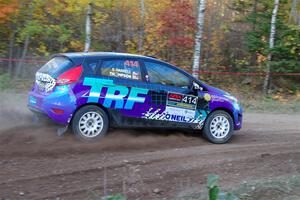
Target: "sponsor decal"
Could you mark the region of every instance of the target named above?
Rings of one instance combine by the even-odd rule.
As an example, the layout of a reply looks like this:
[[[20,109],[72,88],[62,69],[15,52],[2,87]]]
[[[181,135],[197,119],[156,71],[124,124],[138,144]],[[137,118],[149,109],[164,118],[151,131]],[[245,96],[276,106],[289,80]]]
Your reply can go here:
[[[193,128],[198,129],[202,129],[204,125],[204,122],[207,116],[207,114],[205,110],[197,110],[196,112],[195,119],[194,123],[198,124]]]
[[[50,75],[43,73],[37,72],[36,75],[36,82],[38,87],[41,92],[50,92],[54,87],[56,83],[54,77],[53,79]]]
[[[168,93],[167,104],[167,106],[169,106],[181,108],[195,110],[197,106],[198,98],[198,97],[191,95],[187,95],[175,93]]]
[[[132,79],[137,80],[141,79],[140,78],[140,73],[138,72],[134,72],[133,70],[132,75]]]
[[[198,111],[187,109],[172,107],[167,106],[163,112],[160,112],[163,110],[159,109],[154,110],[156,109],[151,108],[145,113],[143,113],[143,117],[141,118],[156,120],[172,121],[177,122],[193,123],[196,124],[196,129],[200,129],[203,127],[204,121],[207,115],[204,111],[200,110]]]
[[[215,102],[224,102],[224,99],[222,97],[214,95],[211,95],[212,100],[210,101]]]
[[[82,96],[88,98],[87,102],[89,103],[91,102],[98,103],[100,99],[103,99],[103,106],[107,108],[123,109],[128,110],[134,109],[133,108],[136,103],[144,104],[147,94],[148,93],[148,89],[139,88],[133,87],[130,88],[125,86],[119,85],[115,85],[112,80],[107,79],[91,78],[84,78],[83,85],[91,87],[89,94]]]
[[[29,103],[33,105],[35,105],[37,103],[37,99],[35,97],[31,96],[29,98]]]
[[[171,93],[168,94],[168,99],[171,100],[181,102],[183,95],[179,94]]]
[[[137,61],[126,60],[124,63],[124,66],[131,67],[139,67],[139,62]]]
[[[194,120],[195,112],[196,111],[191,110],[173,107],[168,107],[168,105],[162,113],[160,108],[155,110],[152,108],[151,108],[145,113],[143,113],[143,118],[149,119],[162,120],[178,122],[183,122],[190,123]]]
[[[205,93],[204,96],[204,100],[209,102],[211,99],[211,95],[207,93]]]

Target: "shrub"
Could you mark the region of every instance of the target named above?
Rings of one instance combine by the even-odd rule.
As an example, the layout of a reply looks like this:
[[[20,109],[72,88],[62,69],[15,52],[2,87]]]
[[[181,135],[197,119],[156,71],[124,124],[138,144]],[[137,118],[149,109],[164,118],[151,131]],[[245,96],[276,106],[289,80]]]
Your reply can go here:
[[[0,74],[0,90],[3,90],[12,88],[12,82],[10,77],[8,73],[4,73],[6,74]]]
[[[207,180],[207,185],[209,192],[209,200],[238,200],[238,198],[234,195],[232,193],[228,193],[220,191],[219,187],[216,184],[219,179],[219,176],[214,174],[209,174]]]

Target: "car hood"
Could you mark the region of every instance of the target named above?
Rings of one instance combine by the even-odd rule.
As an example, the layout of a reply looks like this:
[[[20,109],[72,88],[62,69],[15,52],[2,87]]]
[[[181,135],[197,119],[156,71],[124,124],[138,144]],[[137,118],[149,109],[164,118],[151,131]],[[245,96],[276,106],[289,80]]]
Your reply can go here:
[[[231,94],[227,92],[218,88],[205,84],[204,83],[205,88],[210,92],[216,93],[222,95],[229,95]]]

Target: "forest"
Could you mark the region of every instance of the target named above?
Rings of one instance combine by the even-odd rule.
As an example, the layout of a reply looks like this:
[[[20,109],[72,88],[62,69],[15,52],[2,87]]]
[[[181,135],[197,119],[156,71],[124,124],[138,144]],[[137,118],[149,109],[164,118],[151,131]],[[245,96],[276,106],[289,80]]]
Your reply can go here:
[[[159,199],[190,200],[300,200],[300,0],[0,0],[0,200],[19,199],[43,199],[70,200],[79,199],[112,200],[138,199],[145,200]],[[153,64],[134,59],[120,58],[117,63],[109,59],[106,66],[97,59],[82,59],[77,63],[59,58],[57,64],[44,65],[55,54],[65,52],[121,52],[154,57],[183,69],[201,81],[196,81],[159,64]],[[185,84],[167,84],[175,79]],[[150,74],[152,67],[155,73]]]
[[[87,38],[91,41],[88,51],[102,51],[125,52],[155,57],[167,61],[192,73],[200,73],[200,78],[208,82],[218,82],[226,80],[228,85],[239,85],[241,81],[254,86],[255,90],[261,90],[274,92],[287,89],[291,93],[295,93],[300,90],[299,74],[300,70],[300,0],[177,0],[55,0],[0,0],[0,74],[8,76],[12,79],[23,79],[32,76],[32,68],[28,65],[39,65],[53,54],[63,52],[75,52],[84,51]],[[90,24],[90,37],[87,37],[86,24]],[[195,65],[200,67],[192,69]],[[32,60],[36,62],[26,62]]]

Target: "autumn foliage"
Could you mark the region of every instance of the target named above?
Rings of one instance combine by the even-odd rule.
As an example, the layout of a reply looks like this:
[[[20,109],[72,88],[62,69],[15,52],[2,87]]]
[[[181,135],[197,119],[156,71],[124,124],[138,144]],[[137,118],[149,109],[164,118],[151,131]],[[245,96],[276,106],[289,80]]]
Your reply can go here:
[[[16,0],[1,0],[0,3],[0,23],[4,23],[10,19],[10,15],[17,11],[18,7],[18,1]]]
[[[192,5],[190,1],[185,0],[185,1],[178,0],[174,2],[161,13],[159,19],[163,22],[159,32],[161,36],[166,38],[169,46],[180,46],[190,48],[192,48],[194,44],[194,34],[196,26],[196,20],[193,14]]]
[[[198,1],[192,0],[129,0],[123,1],[112,0],[0,0],[0,58],[19,58],[23,59],[37,57],[48,57],[52,54],[60,52],[74,52],[83,51],[85,40],[85,26],[87,6],[91,1],[93,7],[91,45],[90,51],[107,51],[136,53],[159,58],[181,67],[185,66],[186,71],[191,71],[193,60],[197,13]],[[201,70],[214,71],[248,72],[265,71],[265,67],[270,50],[268,46],[273,0],[213,0],[207,1],[201,48]],[[271,64],[273,72],[300,72],[300,31],[298,22],[299,6],[295,8],[294,4],[295,0],[287,1],[280,1],[275,42],[275,47],[272,51],[273,59]],[[21,66],[15,63],[0,65],[0,73],[5,72],[13,73],[21,70],[15,70]]]

